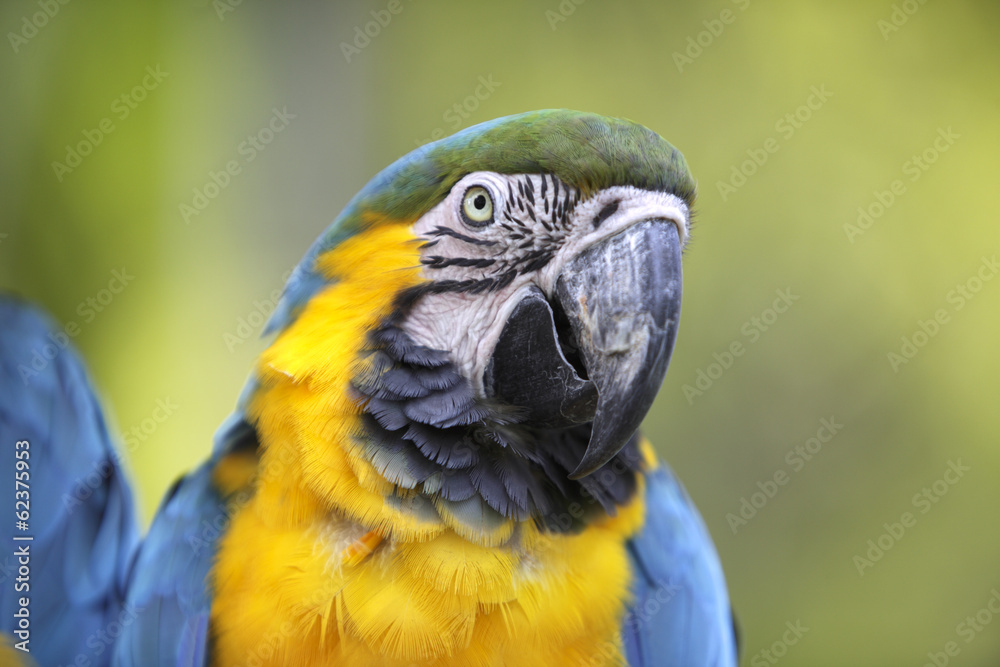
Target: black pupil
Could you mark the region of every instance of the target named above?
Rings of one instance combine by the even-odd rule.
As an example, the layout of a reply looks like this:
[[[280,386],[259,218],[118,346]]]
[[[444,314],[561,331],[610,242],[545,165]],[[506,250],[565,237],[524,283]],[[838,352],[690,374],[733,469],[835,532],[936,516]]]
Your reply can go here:
[[[473,201],[474,206],[478,210],[483,210],[486,205],[486,199],[484,195],[480,194],[475,197]]]

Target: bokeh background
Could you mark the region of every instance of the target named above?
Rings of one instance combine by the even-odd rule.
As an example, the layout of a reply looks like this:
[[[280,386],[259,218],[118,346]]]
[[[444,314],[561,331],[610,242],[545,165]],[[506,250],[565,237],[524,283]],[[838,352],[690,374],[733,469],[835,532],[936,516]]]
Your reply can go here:
[[[22,293],[79,328],[73,342],[82,350],[122,437],[147,523],[168,483],[206,456],[213,431],[231,409],[253,360],[266,343],[257,335],[287,272],[353,193],[383,166],[429,139],[490,118],[536,108],[569,107],[633,119],[659,132],[684,152],[699,183],[697,228],[685,259],[685,307],[675,359],[645,429],[685,482],[716,541],[743,629],[743,665],[1000,665],[1000,621],[987,605],[1000,599],[998,399],[1000,311],[998,149],[1000,145],[1000,9],[995,2],[764,2],[741,0],[688,3],[574,1],[313,3],[242,1],[148,3],[11,0],[0,8],[3,121],[0,125],[0,287]],[[791,645],[786,622],[808,629]],[[239,173],[220,176],[232,160]]]

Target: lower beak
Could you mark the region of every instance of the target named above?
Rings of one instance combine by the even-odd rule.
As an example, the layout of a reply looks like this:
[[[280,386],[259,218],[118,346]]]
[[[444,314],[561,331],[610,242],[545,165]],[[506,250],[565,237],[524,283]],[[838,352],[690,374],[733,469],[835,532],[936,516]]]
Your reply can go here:
[[[484,380],[489,392],[527,410],[526,422],[546,429],[592,422],[591,437],[583,457],[569,478],[576,479],[589,475],[610,461],[634,434],[652,404],[665,375],[676,336],[681,302],[681,243],[675,223],[656,219],[642,222],[588,247],[566,264],[556,282],[554,311],[539,290],[532,290],[515,309],[504,328]]]

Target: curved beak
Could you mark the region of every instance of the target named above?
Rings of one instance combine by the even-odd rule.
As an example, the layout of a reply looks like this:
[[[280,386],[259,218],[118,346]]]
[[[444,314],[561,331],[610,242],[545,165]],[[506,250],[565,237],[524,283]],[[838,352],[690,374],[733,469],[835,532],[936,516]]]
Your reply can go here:
[[[533,290],[519,303],[505,325],[483,380],[489,392],[527,410],[526,421],[542,428],[559,428],[592,421],[591,437],[583,458],[569,478],[576,479],[589,475],[611,460],[633,435],[652,404],[665,375],[677,331],[681,301],[681,242],[674,222],[656,219],[638,223],[585,249],[565,265],[556,282],[554,310],[540,290]]]

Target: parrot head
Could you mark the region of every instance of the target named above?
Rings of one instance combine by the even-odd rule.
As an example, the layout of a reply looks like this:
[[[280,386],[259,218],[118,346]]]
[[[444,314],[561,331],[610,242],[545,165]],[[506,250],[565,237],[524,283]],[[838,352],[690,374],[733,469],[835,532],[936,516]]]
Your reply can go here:
[[[496,119],[417,149],[378,174],[350,203],[295,270],[268,327],[280,335],[258,368],[257,386],[289,382],[305,390],[314,407],[271,420],[311,422],[318,441],[337,439],[322,423],[337,411],[334,393],[342,390],[357,418],[344,447],[375,476],[351,466],[363,485],[401,504],[428,501],[440,514],[542,520],[564,503],[584,494],[611,511],[634,491],[638,457],[635,433],[663,381],[677,331],[681,298],[681,252],[688,235],[695,185],[681,154],[657,134],[633,122],[566,110],[545,110]],[[323,455],[313,455],[306,468],[322,469]],[[294,343],[295,359],[280,352]],[[615,463],[613,475],[597,474]]]

